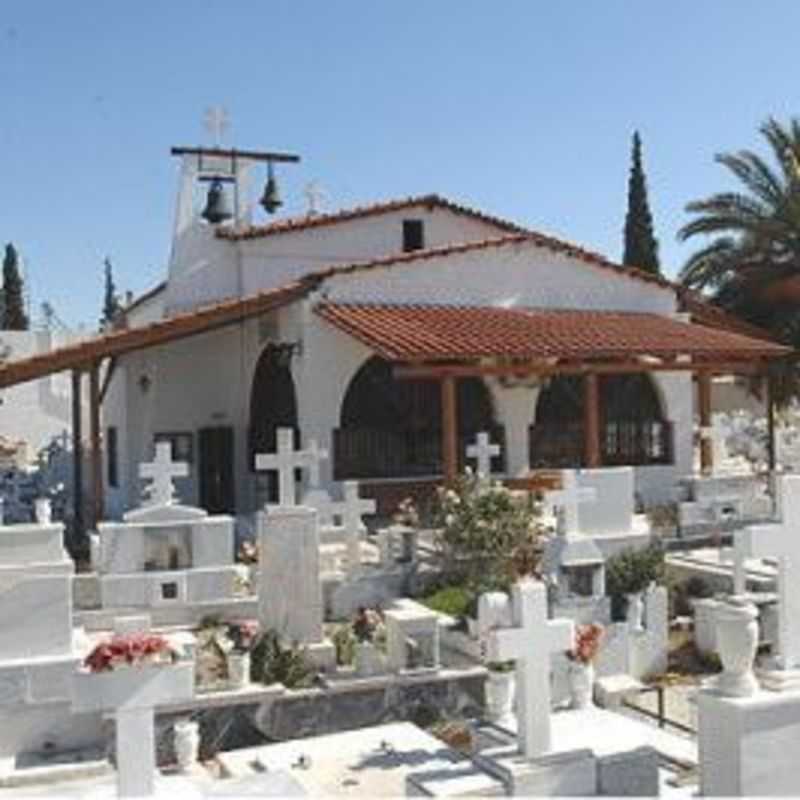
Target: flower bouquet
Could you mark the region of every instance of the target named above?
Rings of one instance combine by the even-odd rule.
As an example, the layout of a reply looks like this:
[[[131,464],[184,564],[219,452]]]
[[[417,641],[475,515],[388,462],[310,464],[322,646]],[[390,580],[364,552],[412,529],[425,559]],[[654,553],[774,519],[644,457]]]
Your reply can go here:
[[[97,645],[84,660],[84,665],[92,673],[108,672],[123,667],[147,665],[171,664],[178,660],[178,654],[164,637],[156,634],[138,633],[127,635],[118,635]]]

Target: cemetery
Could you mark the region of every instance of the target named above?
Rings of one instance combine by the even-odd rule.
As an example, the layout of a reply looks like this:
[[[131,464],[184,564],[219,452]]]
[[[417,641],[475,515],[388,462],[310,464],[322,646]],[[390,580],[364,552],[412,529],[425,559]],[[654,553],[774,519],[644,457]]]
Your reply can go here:
[[[256,169],[265,164],[274,191],[274,164],[296,163],[295,155],[179,146],[179,195],[167,281],[126,308],[122,325],[54,350],[0,364],[0,389],[71,372],[72,430],[35,474],[10,462],[0,487],[0,742],[0,797],[60,794],[79,797],[248,796],[778,796],[795,791],[800,723],[800,595],[796,593],[800,518],[798,422],[790,409],[778,425],[772,401],[763,415],[713,411],[714,380],[739,372],[773,392],[773,368],[790,350],[745,330],[712,324],[674,283],[434,195],[260,224],[245,201]],[[222,214],[226,185],[237,199],[235,210]],[[197,188],[209,185],[203,210]]]

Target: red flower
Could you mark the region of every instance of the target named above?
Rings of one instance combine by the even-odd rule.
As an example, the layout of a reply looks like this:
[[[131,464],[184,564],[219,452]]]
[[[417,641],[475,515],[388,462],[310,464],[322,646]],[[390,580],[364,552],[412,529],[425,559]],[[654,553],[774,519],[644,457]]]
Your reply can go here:
[[[573,648],[567,651],[567,656],[570,660],[577,661],[587,664],[593,661],[599,651],[600,646],[604,632],[603,627],[595,623],[585,625],[578,625],[575,630],[575,635]]]

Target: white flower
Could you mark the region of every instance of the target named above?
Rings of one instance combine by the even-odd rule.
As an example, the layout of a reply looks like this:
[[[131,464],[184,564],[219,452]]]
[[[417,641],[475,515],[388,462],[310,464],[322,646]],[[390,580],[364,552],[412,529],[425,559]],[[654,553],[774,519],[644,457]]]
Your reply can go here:
[[[447,514],[445,517],[445,525],[449,527],[453,525],[455,521],[455,516],[452,514]]]

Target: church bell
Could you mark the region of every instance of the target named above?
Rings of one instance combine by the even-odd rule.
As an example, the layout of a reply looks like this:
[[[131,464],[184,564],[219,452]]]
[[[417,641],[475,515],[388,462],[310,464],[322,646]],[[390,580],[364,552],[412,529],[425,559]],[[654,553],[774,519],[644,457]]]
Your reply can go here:
[[[210,184],[207,195],[207,200],[206,205],[201,215],[206,221],[213,225],[218,224],[231,218],[233,214],[221,180],[215,178]]]
[[[273,173],[272,161],[268,162],[268,178],[263,195],[260,202],[265,211],[270,214],[274,214],[282,204],[279,192],[278,185]]]

